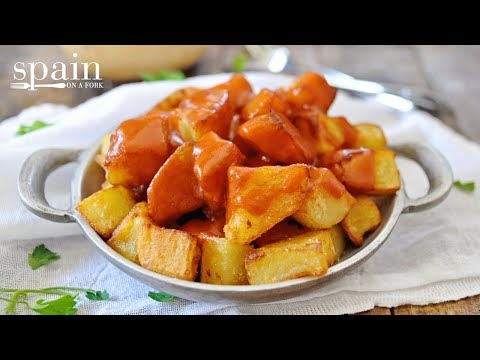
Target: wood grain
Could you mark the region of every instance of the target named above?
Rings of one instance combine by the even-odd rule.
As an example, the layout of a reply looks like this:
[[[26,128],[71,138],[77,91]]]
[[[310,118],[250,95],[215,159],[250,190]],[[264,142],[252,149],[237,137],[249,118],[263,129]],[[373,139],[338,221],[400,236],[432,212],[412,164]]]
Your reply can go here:
[[[480,296],[474,296],[456,301],[452,301],[436,304],[421,306],[407,305],[398,307],[393,309],[394,315],[480,315]]]
[[[355,315],[388,315],[388,316],[392,315],[391,310],[390,308],[382,307],[376,307],[368,311],[362,312]]]

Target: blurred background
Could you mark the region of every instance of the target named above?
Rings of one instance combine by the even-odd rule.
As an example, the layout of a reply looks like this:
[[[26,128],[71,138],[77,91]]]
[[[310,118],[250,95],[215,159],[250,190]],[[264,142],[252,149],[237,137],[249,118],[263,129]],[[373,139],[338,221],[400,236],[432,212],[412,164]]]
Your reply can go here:
[[[47,102],[75,106],[116,86],[131,81],[142,81],[141,73],[144,79],[163,70],[182,70],[186,76],[190,76],[227,71],[245,67],[245,48],[239,45],[227,46],[93,46],[36,46],[0,46],[0,121],[16,114],[26,107]],[[443,98],[453,109],[455,116],[443,119],[448,124],[475,141],[480,142],[480,121],[477,120],[480,108],[480,46],[397,46],[333,45],[303,46],[287,46],[290,59],[303,68],[313,68],[317,63],[339,70],[360,79],[400,84],[425,88],[433,91]],[[53,89],[45,88],[38,91],[23,91],[10,89],[10,84],[13,80],[13,67],[16,62],[41,62],[52,64],[58,61],[68,63],[74,61],[72,53],[78,53],[78,61],[95,61],[100,63],[100,70],[104,85],[104,89]]]

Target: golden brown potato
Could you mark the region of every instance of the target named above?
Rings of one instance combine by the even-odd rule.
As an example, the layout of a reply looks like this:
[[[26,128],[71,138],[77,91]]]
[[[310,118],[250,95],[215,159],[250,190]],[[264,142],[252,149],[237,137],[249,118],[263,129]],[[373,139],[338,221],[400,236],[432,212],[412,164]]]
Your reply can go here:
[[[240,151],[234,143],[223,139],[213,132],[208,132],[200,138],[200,139],[194,146],[194,173],[197,178],[201,197],[205,202],[209,209],[209,213],[215,213],[220,211],[224,211],[226,198],[227,186],[227,171],[230,166],[235,165],[241,165],[245,162],[245,157]]]
[[[99,165],[104,168],[104,164],[110,145],[110,140],[112,133],[106,133],[101,139],[101,146],[99,152],[96,156],[95,159],[98,165]]]
[[[361,246],[363,243],[365,234],[374,230],[381,224],[381,214],[376,204],[369,196],[363,195],[359,195],[355,204],[342,222],[342,226],[355,246]]]
[[[296,212],[302,205],[307,188],[308,176],[307,166],[298,164],[287,166],[267,166],[255,168],[240,167],[234,166],[230,167],[228,173],[228,189],[226,223],[224,230],[226,239],[233,242],[247,244],[253,241],[276,224]]]
[[[246,256],[245,265],[249,283],[253,285],[258,284],[264,284],[278,282],[308,276],[322,276],[328,271],[328,265],[332,260],[332,250],[335,257],[335,255],[329,231],[318,231],[316,236],[308,236],[309,232],[294,238],[285,240],[253,250]],[[326,245],[330,249],[325,249]]]
[[[315,150],[311,143],[305,140],[296,127],[282,114],[272,112],[268,114],[259,116],[247,121],[239,127],[238,134],[245,142],[270,159],[284,164],[305,163],[312,163],[315,157]]]
[[[291,85],[286,94],[289,104],[297,109],[303,109],[309,107],[318,107],[322,112],[326,113],[336,96],[336,89],[330,86],[322,76],[313,72],[307,72],[295,79],[295,80]]]
[[[111,237],[113,232],[130,211],[135,204],[135,200],[131,191],[123,186],[115,186],[107,189],[101,190],[82,200],[76,207],[80,213],[89,223],[99,235],[106,239]]]
[[[374,189],[368,192],[369,195],[389,195],[393,194],[400,189],[401,184],[400,175],[395,160],[396,155],[395,152],[389,149],[377,149],[374,153]]]
[[[229,97],[229,92],[225,89],[219,89],[215,90],[211,89],[209,90],[202,90],[194,94],[181,103],[179,107],[172,111],[169,118],[171,129],[185,142],[199,140],[202,135],[210,131],[217,133],[222,138],[228,138],[232,119],[234,115],[234,109]]]
[[[198,237],[200,239],[202,235],[220,237],[224,237],[223,228],[225,224],[225,217],[218,217],[212,220],[208,219],[199,219],[195,218],[188,221],[180,227],[180,229]]]
[[[273,91],[266,89],[262,89],[242,110],[242,117],[244,121],[249,120],[261,115],[266,115],[273,111],[273,112],[280,113],[286,116],[289,116],[291,112],[288,102],[283,99]]]
[[[386,149],[347,149],[325,154],[322,156],[321,163],[332,171],[339,180],[353,193],[359,194],[380,195],[387,195],[394,194],[400,187],[400,178],[397,166],[395,160],[395,154],[392,150]]]
[[[139,264],[137,249],[137,240],[139,233],[138,221],[136,224],[135,219],[140,217],[149,218],[147,202],[140,202],[134,206],[113,233],[112,237],[107,242],[107,244],[119,253],[128,259],[138,264]]]
[[[255,247],[262,247],[276,242],[302,234],[311,230],[306,228],[294,220],[292,219],[285,219],[277,224],[254,241]]]
[[[197,270],[201,254],[200,248],[195,237],[183,231],[159,227],[149,222],[141,222],[137,240],[137,248],[138,258],[141,266],[152,271],[176,278],[190,281],[194,281],[197,275]]]
[[[340,222],[347,214],[355,201],[352,195],[346,190],[344,185],[336,178],[332,172],[325,168],[321,168],[309,167],[310,181],[309,190],[303,203],[299,210],[293,214],[293,218],[303,225],[311,229],[326,229]]]
[[[322,154],[343,148],[353,147],[357,139],[357,132],[354,126],[353,126],[343,117],[330,117],[323,113],[319,113],[317,121],[316,149],[318,154]]]
[[[191,87],[187,87],[185,88],[179,89],[173,92],[169,95],[163,100],[155,105],[146,115],[154,114],[160,111],[168,111],[178,107],[181,102],[185,100],[192,95],[200,90],[199,88]]]
[[[376,125],[367,123],[363,123],[355,126],[357,133],[357,138],[353,147],[356,148],[360,148],[360,147],[372,149],[381,149],[385,148],[387,144],[385,136],[383,131],[381,127]]]
[[[228,90],[229,100],[235,110],[239,109],[244,106],[249,102],[253,95],[253,90],[250,84],[242,74],[235,74],[226,82],[222,84],[215,86],[211,90],[224,89]]]
[[[239,244],[228,241],[223,238],[208,237],[202,245],[202,254],[200,272],[200,282],[204,283],[228,285],[244,285],[248,284],[247,276],[245,268],[245,259],[247,255],[254,248],[246,244]]]
[[[125,121],[121,124],[111,137],[109,149],[105,161],[106,177],[109,183],[116,185],[123,185],[127,187],[132,187],[149,184],[155,174],[169,156],[170,152],[168,125],[168,121],[165,114],[133,119]]]
[[[194,162],[193,147],[193,143],[185,143],[176,150],[158,171],[151,183],[147,191],[147,200],[149,209],[149,213],[152,218],[158,225],[162,225],[170,221],[174,221],[179,217],[202,206],[203,202],[197,193],[197,180],[194,174],[193,168]]]
[[[333,243],[336,255],[336,260],[339,260],[342,256],[344,252],[346,245],[346,235],[342,227],[338,224],[339,225],[335,225],[329,229],[328,230],[330,233]]]

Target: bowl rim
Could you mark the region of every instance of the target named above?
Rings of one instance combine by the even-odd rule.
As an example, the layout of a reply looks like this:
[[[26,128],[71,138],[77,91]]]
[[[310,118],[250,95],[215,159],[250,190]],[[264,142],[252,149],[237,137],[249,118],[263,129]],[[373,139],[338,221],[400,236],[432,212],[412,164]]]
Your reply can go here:
[[[375,253],[387,239],[404,208],[406,196],[403,181],[401,187],[396,194],[391,196],[391,202],[389,214],[382,214],[382,225],[368,237],[373,239],[366,245],[358,249],[355,254],[330,266],[326,274],[319,276],[310,276],[268,284],[254,285],[223,285],[203,283],[178,279],[149,270],[137,264],[118,253],[105,242],[95,231],[73,205],[71,214],[82,229],[86,236],[100,251],[104,257],[122,270],[132,274],[137,274],[141,275],[140,279],[148,278],[152,281],[160,281],[173,286],[195,291],[199,290],[218,293],[255,293],[279,290],[309,283],[313,286],[318,283],[333,279],[358,266]],[[77,205],[82,199],[82,188],[84,179],[88,174],[88,170],[91,165],[98,166],[95,161],[95,157],[101,146],[97,140],[97,145],[85,151],[80,155],[79,164],[75,172],[71,185],[72,204]]]

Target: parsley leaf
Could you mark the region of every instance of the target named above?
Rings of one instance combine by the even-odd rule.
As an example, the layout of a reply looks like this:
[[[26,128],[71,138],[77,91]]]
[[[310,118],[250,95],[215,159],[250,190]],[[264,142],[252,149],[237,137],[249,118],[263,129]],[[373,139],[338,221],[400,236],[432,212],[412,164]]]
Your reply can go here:
[[[156,301],[161,302],[168,302],[174,299],[175,297],[169,294],[161,292],[154,292],[150,291],[148,294],[149,297]]]
[[[75,299],[77,295],[73,296],[68,294],[60,297],[54,300],[48,301],[42,300],[44,299],[39,300],[34,304],[30,306],[31,310],[44,315],[75,315],[77,312]]]
[[[473,192],[475,189],[475,184],[476,183],[472,182],[463,183],[457,180],[452,184],[456,187],[464,191],[469,192]]]
[[[172,71],[164,70],[157,73],[144,73],[140,75],[143,80],[146,81],[152,81],[171,80],[181,80],[185,78],[185,74],[181,71]]]
[[[42,244],[35,247],[33,253],[28,255],[28,262],[33,271],[40,267],[56,260],[60,259],[60,256],[46,248],[45,245]]]
[[[87,299],[94,301],[108,300],[110,297],[108,292],[104,290],[105,291],[87,291],[85,296],[86,296]]]
[[[19,129],[17,130],[16,135],[19,136],[24,135],[37,130],[53,125],[49,123],[46,123],[40,120],[36,120],[32,125],[20,125]]]
[[[243,72],[246,66],[247,62],[247,57],[246,55],[242,53],[237,53],[239,54],[235,55],[232,61],[232,67],[235,72],[240,73],[238,72]]]

